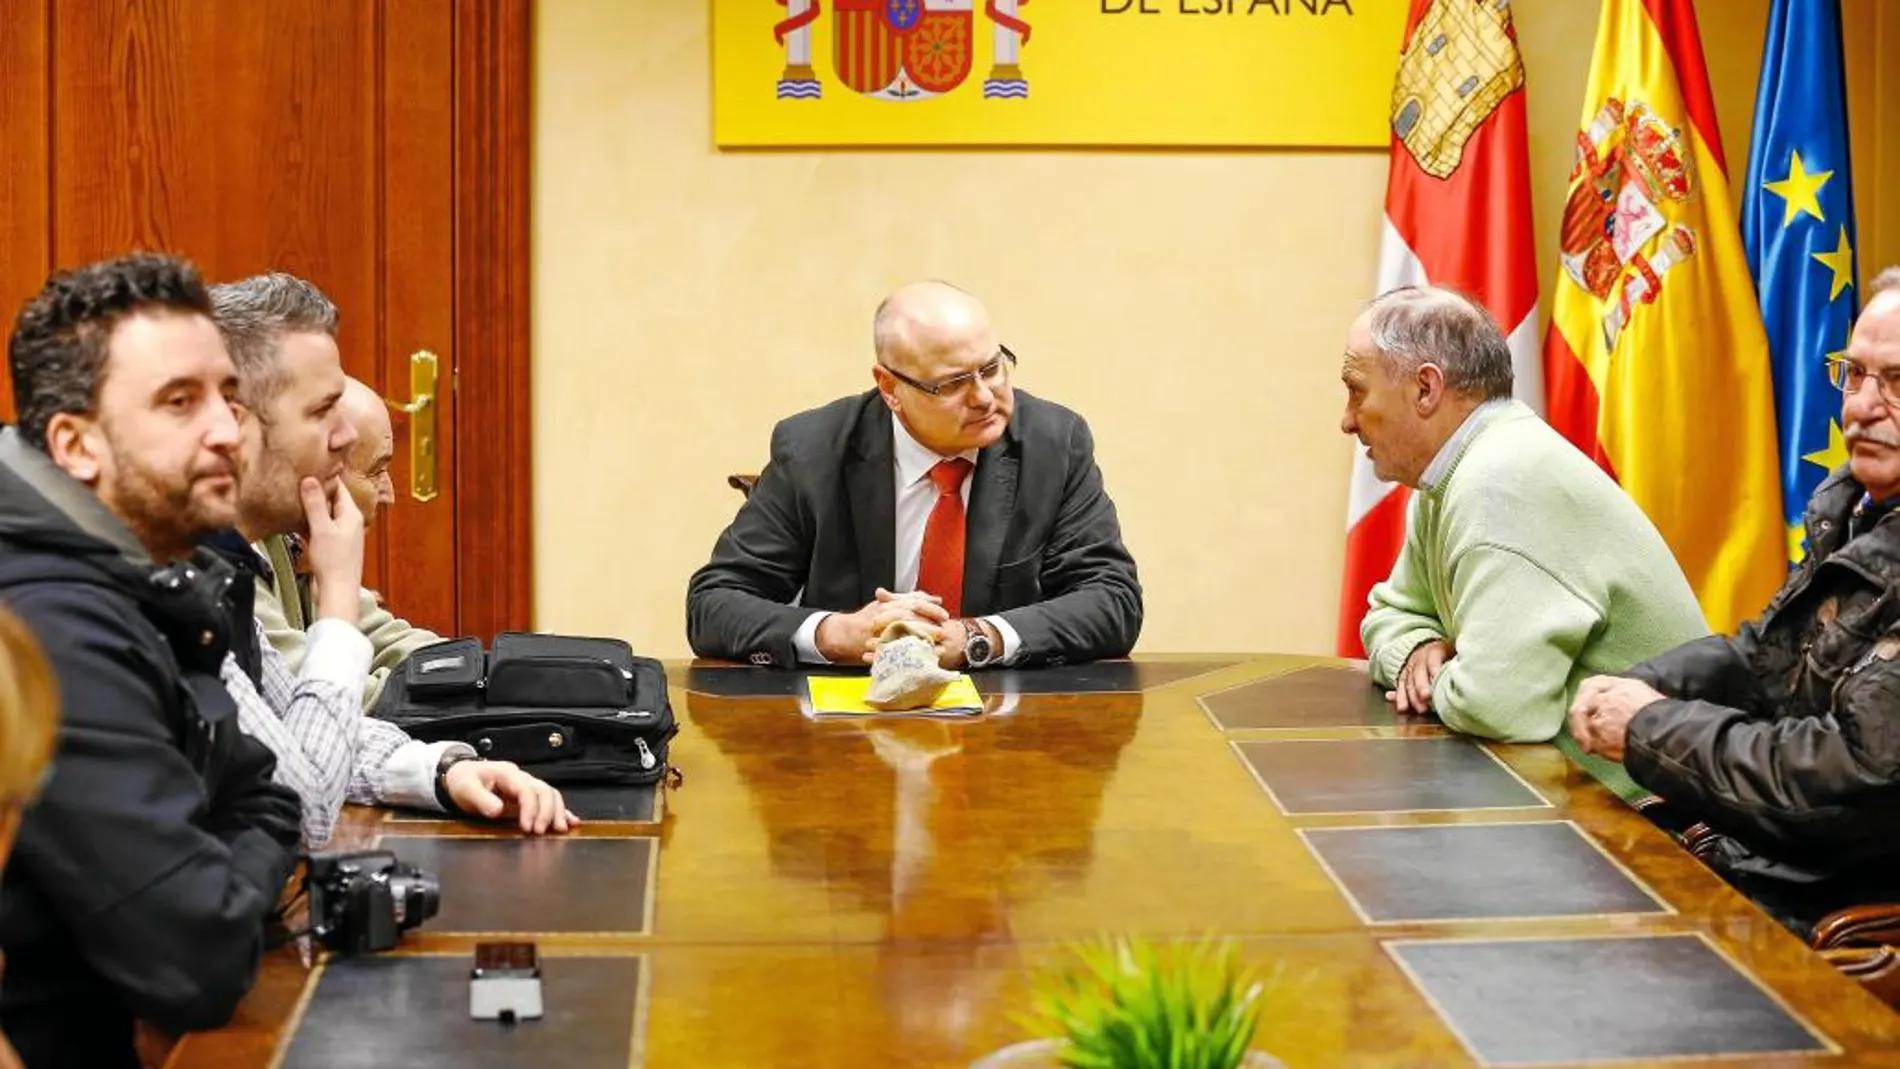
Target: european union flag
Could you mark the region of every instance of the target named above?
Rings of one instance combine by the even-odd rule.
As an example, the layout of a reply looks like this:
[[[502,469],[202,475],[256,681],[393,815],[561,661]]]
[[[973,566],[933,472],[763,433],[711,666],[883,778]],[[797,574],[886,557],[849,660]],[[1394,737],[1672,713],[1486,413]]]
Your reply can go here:
[[[1760,78],[1743,211],[1743,238],[1770,346],[1789,557],[1794,562],[1805,556],[1801,519],[1808,497],[1829,471],[1848,461],[1839,423],[1842,397],[1829,383],[1825,361],[1844,351],[1858,303],[1854,254],[1855,239],[1839,0],[1775,0],[1771,11]]]

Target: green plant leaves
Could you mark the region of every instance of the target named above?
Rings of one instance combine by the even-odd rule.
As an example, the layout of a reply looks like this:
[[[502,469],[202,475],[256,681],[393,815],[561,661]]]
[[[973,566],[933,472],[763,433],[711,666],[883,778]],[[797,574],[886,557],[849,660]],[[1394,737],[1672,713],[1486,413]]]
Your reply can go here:
[[[1061,1063],[1070,1069],[1236,1069],[1247,1054],[1257,1029],[1263,985],[1239,965],[1233,943],[1208,936],[1190,943],[1159,944],[1133,937],[1105,937],[1072,947],[1078,966],[1040,976],[1032,988],[1030,1013],[1023,1021],[1037,1031],[1056,1034],[1066,1041]]]

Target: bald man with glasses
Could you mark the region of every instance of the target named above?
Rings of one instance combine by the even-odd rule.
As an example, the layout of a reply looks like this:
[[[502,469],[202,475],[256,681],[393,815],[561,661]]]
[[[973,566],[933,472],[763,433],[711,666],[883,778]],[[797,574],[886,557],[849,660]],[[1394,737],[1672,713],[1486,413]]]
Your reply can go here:
[[[952,668],[1071,663],[1126,655],[1139,633],[1144,610],[1134,562],[1122,543],[1115,507],[1105,492],[1088,425],[1072,411],[1013,388],[1017,356],[998,341],[986,310],[973,296],[943,282],[903,286],[878,305],[873,324],[875,389],[791,417],[774,428],[769,462],[746,502],[688,586],[688,638],[697,655],[779,667],[867,661],[881,630],[900,619],[920,625],[937,638],[942,664]]]

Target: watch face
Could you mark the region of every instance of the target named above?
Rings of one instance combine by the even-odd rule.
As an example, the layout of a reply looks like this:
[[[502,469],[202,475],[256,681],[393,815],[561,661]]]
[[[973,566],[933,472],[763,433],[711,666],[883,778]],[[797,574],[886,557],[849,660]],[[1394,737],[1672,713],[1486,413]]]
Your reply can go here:
[[[969,638],[966,644],[966,659],[970,664],[979,666],[987,663],[992,657],[991,643],[988,637],[979,633]]]

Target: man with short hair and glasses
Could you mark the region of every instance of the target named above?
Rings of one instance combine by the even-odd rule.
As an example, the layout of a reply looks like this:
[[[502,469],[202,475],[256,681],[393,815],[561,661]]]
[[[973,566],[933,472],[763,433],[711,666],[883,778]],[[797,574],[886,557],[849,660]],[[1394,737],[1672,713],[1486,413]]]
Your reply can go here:
[[[746,502],[688,588],[688,639],[698,655],[775,666],[867,662],[883,629],[899,620],[916,624],[937,640],[943,666],[955,668],[1076,662],[1126,655],[1140,630],[1143,606],[1134,562],[1122,543],[1116,511],[1104,489],[1088,426],[1076,413],[1013,388],[1017,356],[997,340],[987,311],[972,295],[940,281],[904,285],[880,303],[873,320],[875,389],[789,418],[774,428],[769,462]]]
[[[1900,362],[1900,267],[1889,267],[1872,282],[1843,359],[1831,362],[1829,379],[1844,392],[1842,421],[1849,460],[1813,493],[1804,516],[1808,554],[1760,615],[1732,638],[1718,635],[1687,643],[1620,674],[1586,680],[1570,713],[1572,730],[1587,749],[1623,762],[1636,781],[1666,798],[1676,813],[1701,820],[1716,834],[1697,848],[1723,875],[1800,933],[1832,909],[1900,897],[1900,615]]]

